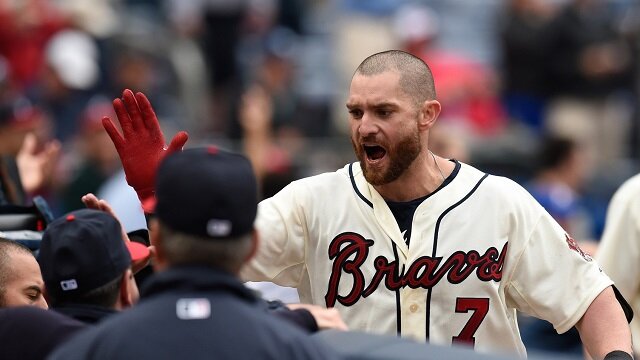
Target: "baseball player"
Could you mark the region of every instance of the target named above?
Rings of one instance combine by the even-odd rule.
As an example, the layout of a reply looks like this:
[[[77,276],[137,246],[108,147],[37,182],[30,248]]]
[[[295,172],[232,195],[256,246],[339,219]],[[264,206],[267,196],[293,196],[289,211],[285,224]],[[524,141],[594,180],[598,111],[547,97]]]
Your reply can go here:
[[[402,51],[386,51],[367,57],[354,74],[347,103],[353,148],[359,161],[337,171],[294,181],[275,196],[260,203],[256,225],[262,240],[254,260],[242,272],[246,279],[272,281],[280,285],[297,287],[302,301],[337,308],[351,329],[380,333],[395,333],[439,344],[466,343],[481,351],[504,351],[527,355],[517,328],[516,309],[551,322],[560,333],[576,325],[590,354],[596,359],[631,353],[630,332],[625,316],[612,291],[610,279],[599,270],[597,265],[524,189],[508,179],[491,176],[458,161],[441,158],[428,151],[428,137],[441,109],[436,99],[433,78],[425,62]],[[113,103],[124,132],[121,136],[110,119],[102,119],[120,154],[130,184],[136,189],[143,202],[153,194],[152,168],[164,154],[181,149],[187,134],[178,133],[166,150],[153,112],[145,96],[127,91]]]
[[[640,203],[638,199],[640,195],[640,174],[637,174],[623,183],[613,196],[608,208],[605,227],[596,255],[596,259],[603,269],[615,282],[617,287],[625,298],[629,300],[636,315],[640,310]],[[636,318],[630,323],[636,357],[640,354],[640,321]]]

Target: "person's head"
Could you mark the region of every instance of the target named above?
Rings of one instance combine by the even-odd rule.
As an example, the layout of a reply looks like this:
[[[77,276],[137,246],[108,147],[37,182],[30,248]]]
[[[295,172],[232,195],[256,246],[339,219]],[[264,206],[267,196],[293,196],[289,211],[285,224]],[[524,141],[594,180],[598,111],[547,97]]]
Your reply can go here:
[[[139,298],[138,290],[131,268],[132,258],[142,245],[125,241],[120,223],[112,216],[105,212],[91,209],[76,210],[55,220],[45,229],[38,256],[45,285],[46,294],[53,308],[69,303],[94,305],[119,310],[133,305]]]
[[[543,174],[554,173],[556,178],[560,178],[572,188],[577,189],[581,187],[586,179],[589,172],[584,152],[581,146],[577,141],[563,137],[550,136],[542,140],[538,154],[538,174]]]
[[[220,269],[235,274],[239,271],[242,265],[251,258],[255,251],[257,243],[257,236],[253,226],[257,211],[257,183],[250,163],[243,155],[231,153],[214,147],[184,150],[170,155],[160,164],[156,181],[156,198],[155,213],[157,220],[157,231],[152,231],[152,242],[156,247],[156,257],[154,265],[158,271],[169,267],[187,265],[197,265]]]
[[[33,105],[25,98],[19,97],[5,100],[0,100],[0,154],[8,154],[14,156],[18,154],[28,133],[34,133],[40,143],[50,138],[52,129],[51,119],[39,108]]]
[[[0,238],[0,308],[17,306],[32,305],[47,309],[48,305],[44,298],[43,293],[44,284],[38,263],[30,250],[26,247],[14,241]]]
[[[371,185],[383,185],[393,182],[412,166],[417,158],[427,153],[428,133],[440,112],[440,104],[436,99],[434,80],[429,67],[420,59],[403,51],[391,50],[372,55],[364,60],[356,70],[352,79],[347,106],[350,116],[351,139],[355,153],[359,160],[365,177]]]

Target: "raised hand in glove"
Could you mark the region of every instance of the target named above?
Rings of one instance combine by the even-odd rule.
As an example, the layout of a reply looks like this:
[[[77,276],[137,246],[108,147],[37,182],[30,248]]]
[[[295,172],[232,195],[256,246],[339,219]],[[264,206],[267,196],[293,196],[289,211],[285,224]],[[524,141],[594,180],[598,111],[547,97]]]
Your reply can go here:
[[[142,203],[153,197],[156,172],[160,162],[165,156],[175,151],[180,151],[188,139],[188,134],[183,131],[177,133],[167,147],[156,115],[149,101],[145,95],[139,92],[135,94],[130,89],[124,89],[122,99],[118,98],[114,99],[113,106],[122,130],[121,135],[112,120],[106,116],[101,120],[103,125],[115,146],[123,166],[128,184],[133,187]]]

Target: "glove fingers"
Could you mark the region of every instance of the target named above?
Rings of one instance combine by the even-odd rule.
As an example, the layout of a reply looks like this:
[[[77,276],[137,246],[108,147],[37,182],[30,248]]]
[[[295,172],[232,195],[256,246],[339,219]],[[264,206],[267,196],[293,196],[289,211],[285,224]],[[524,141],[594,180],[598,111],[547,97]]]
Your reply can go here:
[[[160,128],[158,120],[153,108],[148,99],[143,93],[139,92],[135,94],[135,96],[142,114],[142,122],[144,126],[148,129],[150,134],[155,137],[159,137],[162,141],[163,146],[164,144],[164,137]]]
[[[180,131],[175,135],[167,149],[167,154],[169,154],[176,151],[181,151],[188,139],[188,133],[184,131]]]
[[[112,121],[109,117],[106,116],[102,118],[102,124],[112,141],[119,154],[124,145],[124,140],[117,129]],[[115,108],[115,103],[114,106]]]
[[[133,135],[134,131],[132,125],[132,121],[127,110],[124,103],[120,98],[113,99],[113,107],[123,132],[123,136],[126,138]]]
[[[144,130],[142,115],[140,111],[138,102],[137,102],[133,92],[126,88],[123,92],[123,100],[130,119],[131,119],[131,126],[134,132],[139,136],[142,134],[140,132]]]

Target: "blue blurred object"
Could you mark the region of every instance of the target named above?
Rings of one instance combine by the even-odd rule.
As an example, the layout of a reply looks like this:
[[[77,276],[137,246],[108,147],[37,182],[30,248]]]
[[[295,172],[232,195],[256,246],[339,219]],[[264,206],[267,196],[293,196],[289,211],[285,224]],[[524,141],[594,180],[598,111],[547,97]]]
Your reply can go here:
[[[362,13],[370,15],[379,16],[387,16],[392,13],[400,7],[406,1],[388,0],[345,0],[341,2],[341,4],[343,9],[350,11]]]

